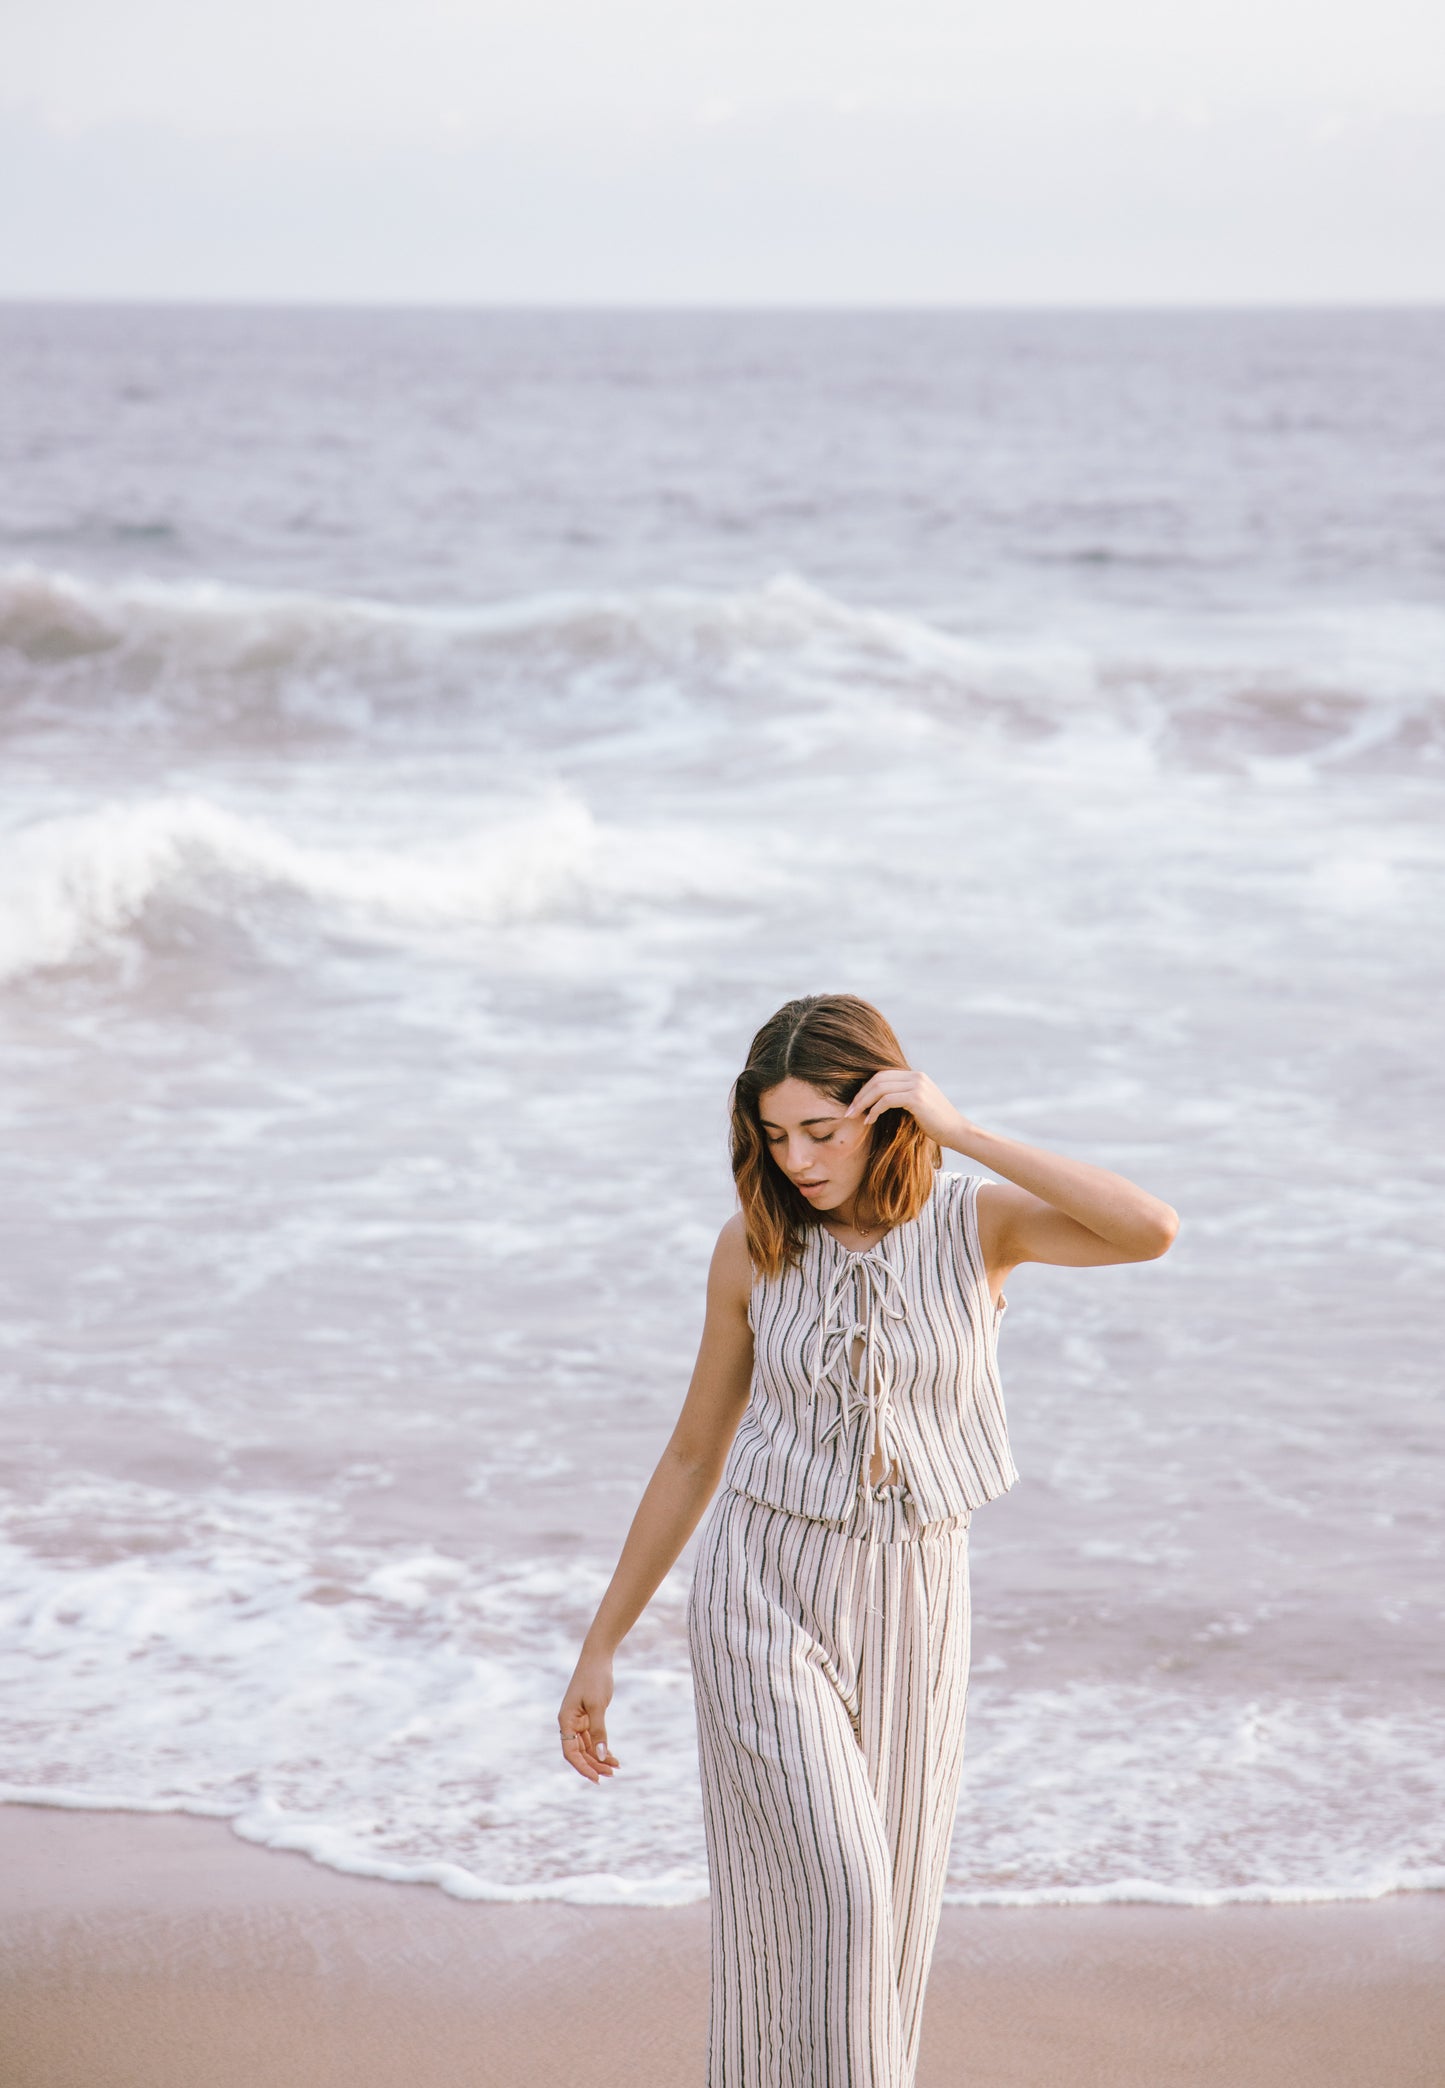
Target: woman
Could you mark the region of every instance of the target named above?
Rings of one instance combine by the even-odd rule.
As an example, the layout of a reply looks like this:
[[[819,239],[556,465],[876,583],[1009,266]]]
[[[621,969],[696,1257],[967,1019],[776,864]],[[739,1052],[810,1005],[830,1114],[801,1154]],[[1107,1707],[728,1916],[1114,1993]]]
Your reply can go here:
[[[1079,1266],[1151,1259],[1165,1252],[1178,1230],[1175,1210],[1115,1173],[987,1132],[963,1117],[927,1076],[911,1068],[883,1015],[852,995],[793,1000],[759,1030],[732,1096],[732,1163],[742,1209],[723,1226],[712,1260],[700,1352],[678,1423],[647,1487],[558,1714],[564,1758],[594,1783],[619,1766],[605,1739],[613,1656],[718,1492],[700,1542],[687,1606],[713,1915],[708,2088],[911,2088],[961,1770],[969,1648],[968,1528],[972,1511],[1015,1481],[995,1352],[1007,1275],[1025,1260]],[[940,1169],[945,1145],[1006,1178],[1001,1183]]]

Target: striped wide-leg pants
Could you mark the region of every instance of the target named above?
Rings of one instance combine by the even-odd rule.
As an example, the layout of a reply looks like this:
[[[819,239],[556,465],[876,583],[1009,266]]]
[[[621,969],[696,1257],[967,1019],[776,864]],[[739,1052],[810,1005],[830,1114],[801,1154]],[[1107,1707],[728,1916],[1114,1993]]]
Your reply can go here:
[[[795,1515],[726,1488],[717,1495],[701,1533],[687,1610],[713,1911],[707,2088],[913,2088],[925,1986],[935,1941],[962,1764],[970,1629],[967,1513],[923,1527],[904,1487],[863,1490],[845,1527]]]

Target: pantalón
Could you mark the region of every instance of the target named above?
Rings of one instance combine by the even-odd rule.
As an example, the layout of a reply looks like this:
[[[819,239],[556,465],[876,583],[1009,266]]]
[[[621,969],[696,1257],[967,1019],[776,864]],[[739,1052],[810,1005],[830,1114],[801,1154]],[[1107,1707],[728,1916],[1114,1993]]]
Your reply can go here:
[[[702,1529],[687,1609],[712,1907],[707,2088],[913,2088],[924,1993],[936,1935],[962,1765],[970,1631],[967,1512],[921,1528],[913,1500],[898,1483],[861,1491],[844,1528],[789,1513],[726,1488],[717,1495]]]

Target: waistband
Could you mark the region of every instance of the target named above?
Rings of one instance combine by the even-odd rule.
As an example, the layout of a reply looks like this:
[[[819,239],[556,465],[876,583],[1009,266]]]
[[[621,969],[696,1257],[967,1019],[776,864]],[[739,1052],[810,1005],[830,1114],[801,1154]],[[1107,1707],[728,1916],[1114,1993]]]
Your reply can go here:
[[[972,1513],[968,1508],[925,1523],[916,1502],[904,1481],[872,1486],[861,1484],[848,1515],[841,1519],[803,1516],[730,1485],[726,1490],[740,1498],[768,1508],[773,1513],[828,1528],[843,1537],[867,1541],[871,1543],[909,1541],[968,1529]]]

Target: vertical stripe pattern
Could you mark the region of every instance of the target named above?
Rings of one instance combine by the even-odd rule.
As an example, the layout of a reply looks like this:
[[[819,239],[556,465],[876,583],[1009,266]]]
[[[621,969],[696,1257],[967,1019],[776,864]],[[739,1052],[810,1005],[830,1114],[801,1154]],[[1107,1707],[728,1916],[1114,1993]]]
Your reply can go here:
[[[849,1253],[822,1224],[809,1227],[799,1264],[754,1283],[749,1308],[755,1348],[749,1403],[729,1453],[723,1484],[797,1515],[842,1523],[858,1493],[873,1439],[896,1460],[925,1524],[976,1506],[1007,1491],[1016,1478],[997,1363],[997,1338],[1005,1304],[992,1302],[978,1231],[977,1194],[981,1178],[938,1170],[924,1210],[865,1252]]]
[[[913,2088],[925,1985],[936,1935],[963,1754],[970,1629],[967,1510],[925,1523],[902,1483],[862,1491],[842,1527],[782,1510],[726,1487],[717,1494],[701,1533],[687,1610],[711,1894],[711,1985],[707,2088]]]

